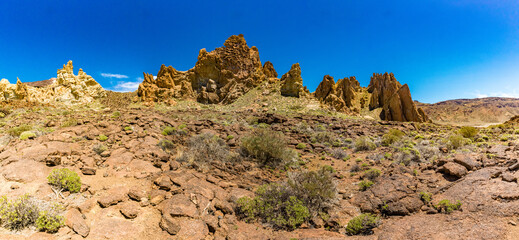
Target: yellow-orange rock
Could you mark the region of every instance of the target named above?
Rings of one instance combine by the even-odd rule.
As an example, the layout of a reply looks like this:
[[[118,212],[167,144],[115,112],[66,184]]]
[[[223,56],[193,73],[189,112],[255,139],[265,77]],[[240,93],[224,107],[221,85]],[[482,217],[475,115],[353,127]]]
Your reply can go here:
[[[58,102],[66,104],[75,104],[92,102],[94,99],[106,96],[106,92],[95,80],[80,69],[77,76],[73,74],[73,69],[72,60],[62,67],[64,68],[57,71],[57,78],[51,80],[52,83],[39,86],[38,84],[34,84],[40,87],[29,86],[18,79],[16,84],[10,84],[8,80],[4,79],[0,82],[0,101],[13,100],[25,100],[43,103],[51,103]]]
[[[353,110],[356,93],[360,88],[360,84],[355,77],[342,78],[336,84],[332,76],[326,75],[323,80],[319,85],[313,95],[324,104],[333,107],[337,111],[348,112],[351,110]]]
[[[200,50],[197,63],[194,68],[187,71],[179,71],[170,66],[162,66],[158,74],[156,79],[145,74],[143,83],[139,86],[138,95],[141,100],[155,102],[175,98],[193,99],[203,103],[230,103],[251,89],[267,79],[259,58],[258,49],[254,46],[249,48],[243,36],[244,35],[234,35],[225,41],[224,46],[208,52],[204,49]]]
[[[301,75],[301,70],[299,64],[300,63],[297,63],[293,64],[290,70],[282,76],[281,81],[282,82],[281,89],[281,95],[286,96],[295,97],[299,97],[305,92],[303,86],[303,81]]]
[[[368,91],[372,93],[369,105],[370,109],[382,107],[382,111],[380,116],[382,120],[395,121],[429,122],[429,120],[422,109],[417,108],[411,97],[410,91],[408,85],[406,84],[402,86],[396,79],[392,73],[385,73],[383,74],[374,74],[368,87]]]

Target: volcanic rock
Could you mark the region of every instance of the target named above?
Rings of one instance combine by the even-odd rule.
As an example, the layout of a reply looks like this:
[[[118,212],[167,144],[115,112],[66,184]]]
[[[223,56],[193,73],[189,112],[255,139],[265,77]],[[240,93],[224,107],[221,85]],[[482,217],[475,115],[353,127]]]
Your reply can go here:
[[[195,99],[200,102],[205,103],[231,103],[250,89],[257,86],[268,78],[267,77],[260,62],[258,49],[254,46],[249,48],[242,34],[232,36],[226,40],[223,47],[217,48],[214,51],[208,52],[204,49],[200,50],[197,63],[194,68],[187,71],[179,71],[170,66],[162,66],[155,80],[152,75],[144,73],[144,81],[139,86],[138,91],[138,95],[141,100],[149,102],[155,102],[167,100],[173,98]],[[269,63],[267,73],[271,76],[276,75],[272,66]]]
[[[299,64],[300,63],[295,63],[288,72],[283,75],[281,79],[282,83],[281,90],[281,95],[285,96],[296,97],[300,97],[304,91],[303,84],[303,80],[301,76],[301,70]]]
[[[278,75],[278,74],[274,68],[273,64],[269,61],[268,61],[264,63],[263,67],[263,71],[266,77],[271,81],[271,79],[277,79]]]
[[[352,77],[341,79],[335,84],[333,77],[326,75],[323,80],[319,85],[314,94],[316,98],[326,105],[333,107],[337,111],[348,112],[353,109],[356,95],[356,92],[360,89],[360,85],[356,78]]]
[[[395,121],[429,122],[428,118],[422,110],[417,108],[411,97],[410,91],[408,85],[406,84],[402,86],[396,79],[392,73],[385,73],[383,74],[373,74],[368,88],[368,92],[372,93],[369,105],[370,110],[382,107],[383,109],[380,115],[382,120]]]

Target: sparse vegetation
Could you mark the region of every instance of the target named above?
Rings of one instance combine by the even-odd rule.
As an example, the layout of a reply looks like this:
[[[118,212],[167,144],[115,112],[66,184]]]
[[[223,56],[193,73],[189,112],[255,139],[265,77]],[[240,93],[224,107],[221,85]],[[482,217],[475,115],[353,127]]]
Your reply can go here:
[[[51,171],[47,178],[48,182],[53,188],[56,194],[56,195],[60,195],[62,191],[67,190],[72,193],[76,193],[80,191],[81,187],[81,179],[77,173],[66,168],[59,169],[55,169]]]
[[[462,204],[458,199],[456,202],[457,203],[452,203],[448,200],[446,199],[444,199],[440,201],[435,205],[434,206],[439,212],[443,212],[448,214],[456,210],[458,210],[461,208]]]
[[[307,220],[312,216],[320,216],[327,213],[326,212],[335,198],[336,189],[328,170],[322,169],[317,172],[312,171],[299,173],[291,173],[287,182],[267,184],[259,187],[254,198],[243,197],[238,200],[238,213],[248,221],[258,220],[262,222],[271,224],[276,228],[287,229],[291,230],[296,228]]]
[[[465,138],[469,138],[471,139],[473,138],[478,134],[479,130],[477,128],[469,126],[465,126],[459,129],[459,133]]]
[[[241,149],[244,154],[253,157],[265,165],[273,166],[277,166],[284,162],[288,162],[293,159],[295,155],[293,151],[287,148],[286,143],[281,133],[266,129],[255,129],[251,134],[242,138],[241,143]]]
[[[98,140],[103,142],[109,139],[108,138],[106,135],[102,134],[101,133],[98,137]]]
[[[17,127],[10,128],[8,131],[8,133],[12,136],[18,137],[24,132],[32,130],[32,127],[33,126],[24,124]]]
[[[373,168],[370,169],[365,171],[364,176],[364,178],[368,180],[373,181],[381,175],[381,171],[377,169]]]
[[[36,226],[38,230],[51,233],[54,233],[58,231],[60,227],[64,226],[64,218],[65,217],[58,215],[56,211],[50,211],[44,210],[46,211],[41,211],[39,212],[39,216],[36,221]]]
[[[405,134],[401,131],[397,129],[390,129],[388,133],[384,134],[382,137],[382,145],[386,146],[390,146],[390,145],[399,141],[400,141]]]
[[[96,144],[95,146],[94,144],[93,151],[99,155],[104,152],[108,150],[108,147],[106,145],[102,144]]]
[[[229,161],[232,157],[229,149],[226,143],[222,139],[215,135],[208,133],[192,136],[188,144],[188,149],[182,155],[178,160],[178,161],[187,163],[195,168],[199,170],[206,170],[209,168],[209,164],[213,162],[218,162],[220,163]]]
[[[376,144],[368,137],[366,136],[362,136],[364,137],[359,137],[355,142],[355,150],[358,151],[365,151],[372,150],[376,148]]]
[[[359,185],[359,190],[361,191],[365,191],[369,188],[374,184],[372,181],[368,180],[363,180],[361,181],[360,181],[358,185]]]
[[[19,140],[24,140],[31,139],[36,137],[36,134],[34,132],[30,131],[26,131],[21,133],[19,138],[21,139]]]
[[[372,233],[372,229],[376,227],[380,224],[380,219],[376,216],[368,213],[366,214],[362,214],[356,217],[355,217],[349,221],[346,227],[346,232],[350,235],[368,235]]]
[[[173,152],[175,148],[175,144],[169,140],[165,139],[163,139],[159,141],[158,146],[164,151],[168,153],[172,153]]]

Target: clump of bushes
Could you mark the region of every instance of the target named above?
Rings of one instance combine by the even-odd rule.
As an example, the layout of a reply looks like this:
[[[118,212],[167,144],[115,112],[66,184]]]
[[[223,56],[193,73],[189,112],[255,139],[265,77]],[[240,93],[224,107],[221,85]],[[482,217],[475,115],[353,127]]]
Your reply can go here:
[[[109,150],[108,149],[108,147],[106,145],[102,144],[98,144],[93,146],[93,151],[98,154],[99,154],[99,155],[105,151]]]
[[[102,134],[101,133],[98,137],[98,140],[103,142],[109,139],[108,138],[106,135]]]
[[[26,131],[21,133],[19,138],[21,139],[19,140],[23,140],[32,139],[36,137],[36,134],[34,132],[30,131]]]
[[[66,168],[59,169],[55,169],[51,171],[47,178],[48,182],[53,188],[57,195],[63,191],[67,190],[72,193],[76,193],[80,191],[81,187],[81,179],[77,173]]]
[[[180,157],[177,161],[183,162],[187,162],[191,166],[199,170],[207,170],[210,163],[215,162],[226,162],[232,158],[229,148],[225,141],[217,136],[209,133],[204,133],[191,137],[188,145],[188,149]]]
[[[305,149],[306,148],[306,144],[302,143],[298,143],[296,146],[297,149]]]
[[[169,140],[163,139],[159,141],[158,146],[164,151],[168,153],[172,153],[175,148],[175,147],[174,143]]]
[[[275,228],[293,230],[313,216],[327,216],[326,213],[331,206],[332,201],[335,199],[336,189],[328,170],[322,169],[316,172],[315,171],[289,174],[289,178],[286,182],[278,183],[266,184],[259,187],[254,198],[244,197],[239,199],[237,213],[242,217],[248,221],[252,221],[256,220],[270,224]]]
[[[359,182],[359,190],[361,191],[365,191],[369,188],[375,183],[369,180],[363,180]]]
[[[76,119],[74,118],[70,118],[68,119],[60,125],[62,126],[60,127],[70,127],[78,125],[78,123]]]
[[[458,199],[456,202],[457,203],[452,203],[447,199],[442,199],[438,204],[434,205],[434,208],[440,212],[449,213],[450,213],[461,208],[462,204]]]
[[[364,174],[364,178],[368,180],[373,181],[381,175],[381,171],[377,169],[373,168],[370,169],[365,171]]]
[[[401,131],[397,129],[390,129],[388,133],[384,134],[382,137],[382,145],[387,146],[389,146],[396,142],[400,141],[405,134]]]
[[[451,149],[457,149],[467,144],[467,142],[463,136],[459,135],[451,135],[448,140],[448,147]]]
[[[39,215],[35,223],[38,230],[50,233],[54,233],[58,231],[60,227],[64,226],[64,217],[58,214],[56,210],[56,207],[54,207],[49,210],[44,210],[39,212]]]
[[[358,151],[363,151],[372,150],[376,148],[376,144],[368,137],[366,136],[362,136],[364,137],[359,137],[355,142],[355,150]]]
[[[465,138],[469,138],[471,139],[473,138],[478,134],[479,130],[477,128],[469,126],[465,126],[459,129],[459,133]]]
[[[0,197],[0,225],[11,230],[21,230],[35,224],[38,230],[53,233],[58,231],[60,227],[64,226],[64,218],[59,215],[59,205],[55,205],[51,207],[46,206],[49,204],[42,204],[34,200],[33,198],[26,194],[12,200],[8,200],[6,196]]]
[[[3,226],[9,229],[14,230],[20,230],[34,224],[34,223],[38,217],[38,209],[36,205],[32,199],[27,195],[23,195],[16,199],[12,200],[8,200],[7,197],[3,196],[0,199],[0,219]]]
[[[274,166],[274,167],[291,160],[295,158],[295,152],[287,148],[287,145],[282,133],[266,129],[259,128],[254,130],[251,134],[242,138],[240,146],[242,151],[245,155],[253,157],[261,163],[265,165]]]
[[[11,136],[18,137],[24,132],[32,130],[32,127],[33,126],[24,124],[17,127],[10,128],[8,131],[8,132]]]
[[[171,135],[178,130],[175,127],[167,126],[163,129],[162,134],[162,135],[167,136],[167,135]]]
[[[349,221],[346,227],[346,232],[350,235],[360,235],[358,234],[367,235],[372,234],[372,229],[376,227],[380,224],[380,218],[374,215],[367,213],[369,214],[362,214],[356,217],[355,217]]]
[[[423,202],[427,204],[430,202],[431,202],[432,198],[432,194],[427,192],[420,192],[420,197]]]

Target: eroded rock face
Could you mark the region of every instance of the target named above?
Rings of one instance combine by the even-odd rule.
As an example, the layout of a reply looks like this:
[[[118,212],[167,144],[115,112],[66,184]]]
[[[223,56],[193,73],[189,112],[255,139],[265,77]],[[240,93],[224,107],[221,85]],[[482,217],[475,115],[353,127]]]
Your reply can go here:
[[[257,47],[248,47],[243,35],[234,35],[225,41],[224,46],[208,52],[204,49],[200,50],[197,63],[194,68],[187,71],[179,71],[170,66],[163,65],[158,74],[155,80],[152,75],[144,73],[144,82],[139,85],[138,94],[141,100],[149,102],[155,102],[167,100],[173,98],[195,99],[200,102],[205,103],[231,103],[252,88],[257,86],[268,78],[277,76],[272,64],[266,64],[267,70],[263,70]]]
[[[81,69],[79,69],[78,75],[74,75],[72,61],[68,61],[67,65],[63,65],[63,69],[59,69],[57,72],[57,78],[51,79],[52,83],[48,84],[49,79],[44,85],[36,84],[30,84],[30,85],[23,83],[18,79],[16,84],[10,84],[8,80],[4,79],[0,82],[0,101],[15,100],[20,100],[33,101],[43,103],[51,103],[58,102],[66,104],[88,103],[97,98],[100,98],[106,96],[106,92],[92,77],[88,75]]]
[[[374,74],[371,79],[370,83],[368,87],[368,92],[372,93],[369,105],[370,110],[377,108],[383,108],[380,116],[382,120],[397,121],[428,122],[428,118],[422,110],[417,108],[412,99],[409,88],[407,84],[401,85],[396,79],[392,73],[386,73],[382,74]]]
[[[288,72],[283,75],[281,79],[282,83],[281,90],[281,95],[286,96],[295,97],[299,97],[304,93],[303,82],[301,75],[301,70],[299,64],[300,63],[295,63]]]
[[[337,111],[348,112],[351,110],[355,111],[353,108],[355,99],[357,92],[360,88],[360,84],[355,77],[342,78],[336,84],[332,76],[326,75],[323,80],[319,85],[314,94],[315,97],[323,103],[327,105],[331,106]]]

